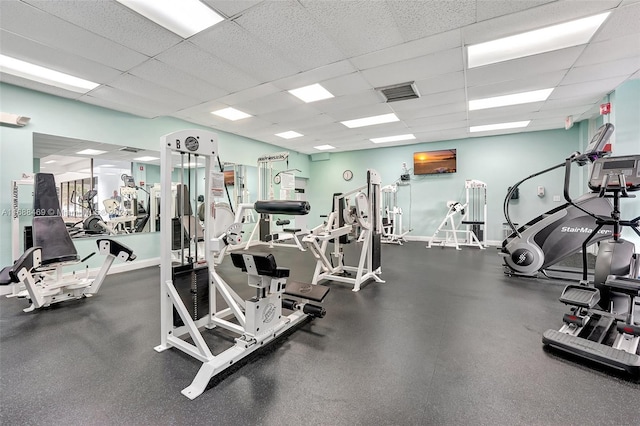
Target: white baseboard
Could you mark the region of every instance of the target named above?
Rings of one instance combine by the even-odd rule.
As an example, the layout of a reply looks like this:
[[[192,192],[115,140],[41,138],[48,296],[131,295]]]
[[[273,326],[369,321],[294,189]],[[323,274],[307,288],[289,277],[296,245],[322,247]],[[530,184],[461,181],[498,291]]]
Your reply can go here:
[[[426,242],[430,242],[432,238],[431,236],[406,235],[405,238],[408,241]],[[498,247],[502,244],[502,240],[488,240],[485,244],[489,247]]]

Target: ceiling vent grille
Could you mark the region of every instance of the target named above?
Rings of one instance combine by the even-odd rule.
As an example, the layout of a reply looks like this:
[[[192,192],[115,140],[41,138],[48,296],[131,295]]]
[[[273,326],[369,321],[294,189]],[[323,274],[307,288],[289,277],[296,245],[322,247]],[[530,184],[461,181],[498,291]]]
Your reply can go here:
[[[122,147],[124,148],[120,148],[119,151],[123,151],[133,153],[137,153],[142,150],[137,148],[131,147]]]
[[[381,93],[387,103],[392,102],[400,101],[410,99],[419,98],[420,96],[413,82],[403,83],[374,89]]]

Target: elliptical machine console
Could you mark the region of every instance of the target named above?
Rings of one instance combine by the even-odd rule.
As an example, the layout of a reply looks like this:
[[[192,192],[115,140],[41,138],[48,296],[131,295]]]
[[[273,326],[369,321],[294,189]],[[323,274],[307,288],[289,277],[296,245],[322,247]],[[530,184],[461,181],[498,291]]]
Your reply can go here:
[[[564,325],[558,330],[547,330],[543,335],[543,344],[633,374],[640,374],[640,278],[640,262],[632,242],[620,238],[622,227],[629,227],[640,237],[639,223],[640,216],[630,220],[622,220],[620,216],[620,198],[634,198],[631,192],[640,190],[640,155],[599,158],[595,162],[589,181],[589,187],[598,193],[599,197],[613,199],[613,208],[609,215],[596,215],[585,210],[595,221],[596,226],[582,244],[583,256],[583,279],[579,285],[567,285],[559,300],[572,308],[563,318]],[[600,243],[596,263],[593,283],[587,282],[586,248],[590,241],[605,226],[613,226],[612,239]],[[571,203],[568,193],[569,174],[568,167],[565,176],[565,198]]]
[[[520,185],[526,181],[561,167],[571,167],[572,163],[583,166],[609,155],[605,148],[614,130],[614,126],[608,123],[600,127],[588,145],[583,154],[574,153],[561,163],[527,177],[514,185],[508,192],[503,205],[506,222],[512,231],[504,240],[500,254],[504,257],[505,273],[509,275],[536,276],[539,271],[547,276],[546,269],[580,250],[585,235],[589,233],[594,221],[585,211],[590,211],[597,215],[607,215],[611,210],[611,204],[607,199],[594,193],[587,193],[575,200],[553,209],[533,219],[517,229],[510,217],[509,207],[512,196]],[[608,238],[612,231],[611,227],[606,227],[590,240],[592,244]]]

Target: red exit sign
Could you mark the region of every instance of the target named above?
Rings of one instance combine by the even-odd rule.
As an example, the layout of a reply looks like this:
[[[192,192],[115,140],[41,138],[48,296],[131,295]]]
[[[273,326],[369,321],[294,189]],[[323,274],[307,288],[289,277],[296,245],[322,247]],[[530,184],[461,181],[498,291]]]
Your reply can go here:
[[[602,104],[600,106],[600,115],[606,115],[610,114],[611,110],[611,105],[608,101],[608,103]]]

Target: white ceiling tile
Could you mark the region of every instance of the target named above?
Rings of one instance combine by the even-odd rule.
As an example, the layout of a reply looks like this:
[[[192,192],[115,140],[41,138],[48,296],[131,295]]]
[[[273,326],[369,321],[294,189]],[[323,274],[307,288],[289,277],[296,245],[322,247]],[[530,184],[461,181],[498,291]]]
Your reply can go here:
[[[565,124],[564,120],[561,118],[550,118],[548,119],[536,119],[532,120],[530,124],[526,127],[528,131],[539,131],[544,130],[559,129],[564,128]]]
[[[477,8],[477,20],[482,21],[500,16],[506,15],[539,6],[543,4],[552,2],[557,0],[520,0],[516,1],[510,0],[476,0]]]
[[[577,46],[571,48],[563,49],[538,55],[531,56],[480,67],[469,69],[466,73],[468,86],[475,86],[484,85],[517,79],[522,79],[556,71],[566,70],[570,68],[584,50],[585,46]]]
[[[596,34],[592,40],[596,42],[626,36],[632,32],[638,34],[640,31],[639,25],[640,19],[640,3],[636,3],[615,9]]]
[[[461,71],[463,68],[462,53],[461,49],[456,48],[420,57],[369,69],[362,71],[364,78],[375,87],[378,87],[412,81],[416,81],[423,80],[429,77],[447,73]]]
[[[476,1],[460,0],[438,1],[422,1],[386,0],[392,10],[392,14],[406,41],[417,39],[474,23],[476,19]]]
[[[70,53],[64,52],[5,31],[0,31],[2,53],[8,56],[25,61],[71,75],[98,83],[106,83],[119,76],[122,72],[104,65]]]
[[[218,116],[213,116],[210,112],[228,107],[228,105],[222,103],[215,101],[204,102],[198,105],[192,106],[194,107],[185,108],[175,112],[174,115],[182,117],[199,118],[208,119],[210,123],[212,121],[210,119],[214,117],[224,123],[229,122],[229,120],[224,119]]]
[[[422,56],[458,47],[461,47],[461,41],[460,30],[454,30],[411,41],[364,55],[349,59],[358,69],[362,70],[392,63]]]
[[[119,70],[125,70],[146,60],[147,56],[134,51],[112,41],[88,31],[19,1],[3,1],[2,6],[2,12],[0,19],[2,29],[65,52],[78,56],[82,56],[88,59]],[[4,35],[0,40],[0,45],[5,44]]]
[[[416,134],[416,137],[419,142],[417,143],[430,142],[435,142],[451,140],[460,139],[464,139],[469,137],[468,126],[464,126],[459,128],[451,129],[447,129],[436,131],[431,132],[427,131]]]
[[[271,83],[265,83],[255,86],[221,97],[216,101],[229,105],[234,105],[247,102],[253,99],[263,97],[281,91],[281,89]]]
[[[309,118],[298,120],[293,120],[286,123],[287,126],[292,130],[298,131],[304,134],[310,134],[327,131],[332,128],[345,128],[340,124],[336,123],[334,119],[325,114],[321,114]]]
[[[489,124],[505,122],[511,122],[527,120],[531,113],[539,111],[545,102],[535,102],[532,103],[503,107],[480,110],[469,111],[468,115],[472,125],[485,124]]]
[[[292,75],[302,71],[302,69],[288,61],[278,50],[274,49],[251,34],[232,21],[225,21],[190,38],[193,44],[252,76],[259,82],[266,82]]]
[[[254,6],[263,0],[201,0],[215,10],[222,13],[225,17],[233,17],[238,14]]]
[[[114,1],[96,1],[74,0],[57,1],[43,0],[24,0],[28,3],[57,17],[132,49],[152,57],[182,40],[179,36],[171,32],[138,14],[126,7]]]
[[[242,102],[236,104],[232,104],[233,107],[250,114],[255,115],[263,115],[268,113],[296,107],[300,106],[302,101],[287,92],[281,91],[264,96],[255,98]]]
[[[283,0],[275,2],[263,2],[248,10],[235,20],[238,24],[264,42],[281,51],[284,57],[303,69],[307,70],[345,59],[344,55],[340,51],[311,18],[308,13],[298,2],[290,0]]]
[[[452,121],[446,123],[442,123],[438,121],[435,121],[431,123],[424,119],[423,120],[425,124],[416,123],[415,125],[410,126],[411,131],[414,135],[444,130],[467,129],[469,128],[469,123],[465,118],[464,120]]]
[[[626,80],[628,76],[619,76],[600,80],[574,84],[562,85],[556,88],[549,97],[549,99],[555,99],[571,97],[598,95],[603,96],[611,92],[619,85]]]
[[[567,72],[566,70],[552,72],[536,75],[521,79],[517,79],[479,86],[469,86],[467,91],[469,100],[479,99],[487,97],[499,96],[516,93],[551,88],[556,87],[562,80],[565,76]]]
[[[608,63],[619,59],[640,56],[640,33],[636,33],[628,36],[605,40],[601,42],[593,43],[587,46],[583,53],[576,62],[574,66],[580,66],[591,65],[599,63]]]
[[[360,55],[404,42],[394,19],[390,19],[390,10],[387,3],[381,1],[375,2],[364,0],[341,1],[337,0],[322,1],[310,0],[301,0],[302,5],[309,13],[315,21],[319,23],[334,42],[348,57]],[[370,30],[375,27],[375,31]]]
[[[555,119],[559,120],[563,117],[572,116],[576,117],[579,116],[593,107],[593,104],[588,104],[584,105],[567,106],[562,108],[555,109],[549,108],[544,108],[539,111],[531,113],[529,117],[533,120],[548,119]]]
[[[296,105],[295,107],[286,109],[263,114],[260,117],[271,122],[286,125],[287,122],[306,119],[322,114],[321,112],[313,107],[305,104],[306,105]]]
[[[183,42],[176,46],[172,47],[156,57],[160,61],[171,65],[208,82],[229,92],[233,92],[245,89],[256,85],[260,83],[259,81],[241,71],[206,52],[199,49],[190,42]]]
[[[356,93],[350,95],[340,96],[313,103],[314,108],[325,113],[332,112],[338,112],[344,110],[354,109],[374,104],[380,104],[384,103],[383,99],[378,93],[371,89],[362,92]]]
[[[162,111],[153,111],[145,107],[139,108],[130,104],[119,102],[104,98],[100,98],[89,95],[84,95],[81,100],[83,102],[106,108],[123,112],[147,118],[153,118],[164,114]]]
[[[405,107],[403,110],[399,110],[396,105],[392,104],[391,106],[394,110],[399,118],[406,122],[419,118],[428,117],[432,117],[454,113],[465,112],[467,111],[467,105],[465,101],[446,104],[441,103],[437,95],[434,95],[429,97],[402,102],[397,104],[405,103],[410,106]]]
[[[581,105],[592,105],[599,102],[603,97],[598,94],[595,95],[587,96],[565,97],[557,99],[549,99],[546,101],[540,111],[553,110],[559,110],[573,107]]]
[[[148,81],[130,74],[123,74],[108,85],[122,91],[155,100],[165,104],[174,106],[176,110],[197,105],[201,103],[198,99],[187,96],[183,94]]]
[[[556,1],[533,8],[473,24],[462,29],[463,44],[467,45],[479,43],[528,31],[596,14],[617,6],[620,0],[573,0],[569,1]]]
[[[150,112],[143,116],[150,117],[166,115],[172,112],[172,108],[169,104],[165,104],[145,97],[136,95],[114,88],[106,86],[100,86],[79,99],[85,102],[85,98],[89,97],[120,105],[127,107],[127,112],[133,110],[142,112],[147,111]]]
[[[285,78],[273,81],[272,83],[283,90],[290,90],[302,87],[338,77],[350,74],[357,71],[349,61],[344,60],[326,65]]]
[[[640,55],[634,57],[617,60],[609,62],[590,65],[579,67],[575,67],[570,70],[562,81],[562,85],[572,84],[596,80],[600,80],[616,76],[629,76],[636,72],[640,67]]]
[[[418,91],[421,96],[448,91],[461,88],[464,88],[464,73],[461,71],[457,72],[453,72],[436,76],[414,82],[416,87],[417,87]]]
[[[152,59],[128,71],[129,73],[170,89],[177,90],[186,95],[204,101],[217,98],[226,94],[227,91],[189,74],[186,72],[154,59]]]
[[[373,88],[363,77],[360,72],[354,72],[352,73],[337,77],[322,81],[321,83],[323,87],[336,97],[348,95],[373,89]]]
[[[394,112],[387,103],[380,103],[378,104],[372,104],[351,109],[347,109],[335,112],[336,113],[327,112],[327,115],[333,118],[337,121],[343,121],[362,118],[372,116],[387,114]]]
[[[433,117],[424,117],[412,120],[408,120],[406,123],[408,127],[416,132],[423,132],[427,129],[437,130],[448,129],[464,126],[467,124],[461,124],[467,122],[467,116],[465,111],[456,113],[441,115]]]

